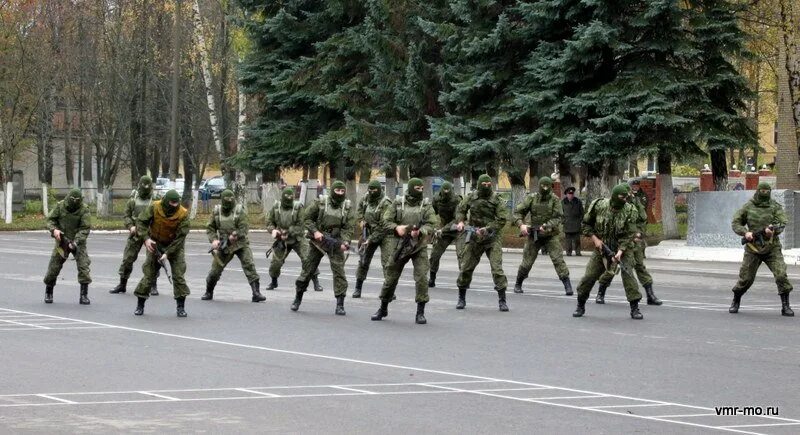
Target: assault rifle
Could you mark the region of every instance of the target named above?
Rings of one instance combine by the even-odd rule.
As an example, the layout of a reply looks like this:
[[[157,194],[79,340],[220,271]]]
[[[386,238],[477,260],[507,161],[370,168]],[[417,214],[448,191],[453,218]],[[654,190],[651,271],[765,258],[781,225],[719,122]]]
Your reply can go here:
[[[313,246],[321,252],[325,254],[329,254],[338,250],[342,244],[346,244],[348,247],[345,257],[345,262],[349,257],[350,251],[354,249],[350,247],[349,243],[345,243],[341,240],[332,236],[332,235],[322,232],[323,236],[321,241],[316,240],[311,232],[307,232],[307,237],[310,241],[311,245]]]
[[[531,239],[534,243],[538,242],[540,237],[539,233],[545,231],[545,225],[533,225],[529,227],[527,237]],[[520,233],[519,237],[526,237],[524,234]]]
[[[617,262],[615,258],[616,252],[609,247],[604,241],[602,244],[601,254],[613,264],[618,264],[621,270],[626,273],[630,273],[629,269],[625,265],[623,262]]]
[[[212,248],[207,252],[212,254],[214,261],[218,263],[221,267],[224,265],[222,260],[219,257],[220,254],[225,252],[229,246],[229,237],[224,237],[220,244],[217,248]],[[237,233],[235,231],[230,235],[236,237]]]
[[[421,221],[419,224],[411,226],[406,229],[406,232],[398,246],[394,254],[394,262],[396,263],[412,255],[417,249],[419,238],[413,238],[411,233],[420,229],[420,227],[425,223]]]
[[[769,238],[766,237],[766,230],[768,229],[773,232],[773,237],[775,237],[775,232],[783,230],[785,227],[785,225],[772,225],[772,224],[756,232],[753,232],[753,242],[748,241],[745,237],[742,237],[741,242],[742,245],[745,245],[749,243],[754,243],[756,246],[763,247]]]
[[[366,252],[367,246],[369,242],[368,237],[369,239],[369,226],[365,221],[362,226],[361,237],[358,242],[357,251],[359,255],[361,261],[363,262],[364,256]]]
[[[478,228],[479,227],[469,226],[465,225],[463,230],[466,234],[465,241],[465,245],[471,242],[473,237],[475,234],[482,235],[487,239],[491,238],[495,236],[495,231],[496,230],[484,227]],[[450,230],[457,231],[457,224],[453,224],[450,228]]]
[[[284,230],[280,230],[278,237],[276,237],[270,249],[266,253],[266,259],[274,252],[277,259],[280,252],[284,252],[284,260],[286,255],[288,255],[288,248],[286,242],[287,237],[288,239],[288,231]]]
[[[62,258],[66,260],[71,252],[74,258],[78,251],[78,247],[76,243],[68,238],[62,233],[59,241],[57,241],[57,245],[56,249],[59,254]]]
[[[172,284],[173,282],[169,267],[168,266],[168,259],[162,259],[164,252],[159,248],[157,244],[156,245],[155,251],[154,255],[156,255],[156,259],[161,268],[163,268],[169,282]]]

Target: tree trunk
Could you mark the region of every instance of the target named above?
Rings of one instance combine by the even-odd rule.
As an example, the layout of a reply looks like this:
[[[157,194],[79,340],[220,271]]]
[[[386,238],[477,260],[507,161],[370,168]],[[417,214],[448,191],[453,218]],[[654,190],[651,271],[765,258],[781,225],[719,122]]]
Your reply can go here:
[[[280,169],[274,169],[272,170],[266,170],[262,172],[261,200],[263,213],[266,217],[271,209],[277,201],[279,201],[282,193],[280,183]],[[299,199],[303,201],[302,194]],[[316,193],[316,188],[313,192]],[[306,202],[308,205],[310,202]]]
[[[714,190],[719,191],[723,191],[728,190],[727,179],[728,181],[728,172],[724,149],[715,149],[710,151],[711,165],[712,173],[714,181]]]
[[[214,142],[217,152],[221,156],[223,156],[221,136],[219,131],[215,98],[213,90],[213,85],[209,52],[203,30],[202,17],[200,11],[198,0],[193,0],[194,35],[197,42],[197,46],[200,56],[200,61],[205,89],[208,113],[210,123]],[[224,89],[224,81],[220,84]]]
[[[537,183],[539,171],[538,166],[538,161],[531,159],[528,162],[528,178],[529,180],[528,185],[530,190],[533,191],[535,187],[539,183]]]
[[[511,185],[512,203],[512,207],[516,207],[516,205],[522,202],[526,196],[525,175],[524,173],[514,172],[511,171],[507,172],[509,180]]]
[[[311,201],[312,201],[318,197],[318,188],[320,184],[319,179],[319,168],[317,164],[309,166],[308,171],[308,178],[306,186],[306,191],[304,196],[301,196],[300,200],[306,205],[310,205]]]
[[[178,131],[179,115],[178,110],[179,104],[179,82],[181,66],[180,64],[181,56],[181,40],[180,36],[181,18],[181,0],[175,0],[175,12],[173,34],[172,94],[171,107],[170,149],[169,158],[169,174],[170,180],[174,182],[177,178],[178,164]]]
[[[600,198],[605,198],[610,195],[610,191],[608,187],[608,176],[609,164],[608,160],[604,160],[588,166],[587,180],[586,181],[587,187],[586,200],[587,208],[589,203],[595,199]]]
[[[393,200],[396,198],[397,182],[397,168],[394,164],[390,164],[387,168],[385,174],[385,193],[389,198]]]
[[[72,123],[71,102],[68,96],[65,99],[65,130],[66,128],[64,145],[65,153],[65,168],[67,185],[71,187],[75,185],[74,181],[74,157],[72,147]]]
[[[356,195],[360,198],[364,196],[368,189],[368,185],[370,181],[372,174],[371,169],[371,165],[364,165],[361,169],[359,175],[358,194]]]
[[[679,239],[679,234],[677,224],[677,220],[673,190],[671,163],[672,165],[672,157],[667,151],[661,151],[658,155],[657,162],[659,183],[660,187],[661,217],[663,235],[664,239]]]

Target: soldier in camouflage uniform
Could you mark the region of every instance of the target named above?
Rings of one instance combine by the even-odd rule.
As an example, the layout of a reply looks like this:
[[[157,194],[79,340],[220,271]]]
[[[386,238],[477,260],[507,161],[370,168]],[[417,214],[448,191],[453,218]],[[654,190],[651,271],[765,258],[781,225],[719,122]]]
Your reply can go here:
[[[517,205],[514,214],[514,226],[520,227],[521,235],[528,238],[524,248],[522,263],[519,268],[514,289],[514,293],[522,293],[522,283],[528,276],[541,248],[546,248],[559,278],[563,283],[566,295],[572,295],[573,291],[569,276],[569,271],[562,255],[560,234],[563,217],[563,210],[561,202],[552,192],[553,182],[549,177],[542,177],[539,181],[539,192],[528,195],[524,201]],[[528,224],[524,223],[527,215],[531,215]],[[536,240],[532,237],[535,231]]]
[[[145,238],[144,245],[148,252],[142,268],[143,275],[134,292],[137,297],[137,307],[134,314],[138,316],[144,314],[144,307],[157,272],[158,268],[157,264],[169,262],[169,266],[172,276],[173,291],[176,302],[176,313],[178,317],[186,317],[185,304],[185,299],[190,293],[184,276],[186,271],[185,252],[185,240],[190,228],[189,211],[180,204],[180,196],[175,189],[168,191],[162,200],[155,201],[140,214],[137,220],[137,230],[140,237]]]
[[[281,249],[273,248],[272,257],[269,269],[271,281],[266,290],[275,290],[278,286],[278,278],[286,259],[291,251],[295,252],[302,261],[308,256],[309,248],[309,241],[304,237],[305,231],[303,221],[303,207],[301,203],[294,200],[294,190],[288,186],[282,192],[280,200],[275,203],[267,218],[267,228],[275,241],[282,240]],[[319,282],[317,269],[311,277],[315,291],[324,291]]]
[[[235,256],[239,258],[243,270],[252,291],[252,302],[261,302],[266,299],[260,292],[260,280],[254,264],[252,252],[249,245],[248,233],[249,229],[246,213],[241,205],[236,203],[233,191],[225,189],[221,194],[221,204],[215,206],[207,226],[207,236],[210,243],[213,260],[206,281],[206,291],[200,300],[212,300],[215,287],[225,267]]]
[[[646,198],[642,191],[638,189],[639,184],[639,180],[635,179],[628,184],[638,187],[634,190],[629,191],[628,202],[634,205],[636,209],[636,221],[637,231],[634,240],[634,247],[632,251],[635,263],[635,271],[639,282],[645,289],[647,301],[647,305],[662,305],[662,301],[655,296],[652,286],[653,280],[644,263],[645,257],[644,253],[646,246],[644,239],[647,224],[646,199],[642,200],[642,197]],[[604,297],[607,289],[615,275],[609,272],[605,272],[600,278],[598,292],[596,298],[596,303],[600,304],[604,304]]]
[[[361,245],[359,248],[363,250],[356,273],[356,283],[352,298],[361,298],[362,287],[367,275],[371,261],[377,249],[381,247],[381,260],[382,270],[385,271],[390,261],[392,251],[391,238],[385,235],[382,219],[386,209],[391,205],[392,201],[383,194],[380,182],[373,179],[368,185],[368,192],[360,202],[358,208],[357,217],[363,232],[366,228],[367,240],[360,240]]]
[[[124,221],[125,227],[129,232],[123,255],[123,259],[119,269],[120,281],[118,285],[113,289],[108,292],[114,294],[125,293],[127,282],[132,272],[134,264],[144,243],[144,239],[139,237],[136,226],[136,220],[140,213],[150,205],[154,198],[152,180],[149,176],[142,176],[139,181],[137,188],[133,193],[126,206]],[[157,286],[157,278],[152,283],[152,287],[149,295],[154,296],[158,295]]]
[[[581,317],[585,312],[585,304],[590,295],[591,290],[598,278],[609,269],[620,266],[616,263],[622,263],[622,277],[627,299],[630,305],[630,314],[632,319],[642,319],[643,317],[638,307],[641,296],[635,279],[632,273],[635,261],[630,253],[634,248],[634,240],[636,232],[637,210],[633,205],[627,202],[628,186],[623,183],[614,187],[610,199],[596,199],[590,205],[584,217],[582,229],[583,235],[590,238],[596,248],[587,265],[585,273],[577,288],[578,298],[577,307],[572,316]],[[602,254],[602,249],[604,244],[611,250],[613,258],[609,259]]]
[[[298,311],[312,274],[317,270],[322,257],[327,255],[330,263],[334,281],[334,293],[337,302],[335,311],[336,315],[346,315],[343,304],[347,289],[347,280],[344,269],[345,253],[350,249],[349,245],[353,235],[355,215],[349,200],[345,199],[345,184],[337,180],[332,185],[331,195],[318,198],[308,208],[304,217],[304,226],[312,238],[312,248],[303,263],[302,271],[296,282],[296,296],[290,310]]]
[[[458,232],[451,229],[457,223],[455,220],[456,211],[462,198],[453,192],[453,185],[449,182],[444,182],[438,194],[434,196],[432,203],[433,208],[437,215],[440,225],[437,231],[437,237],[434,241],[430,256],[430,276],[428,284],[429,287],[435,287],[436,276],[439,268],[440,259],[448,246],[455,242],[459,269],[462,262],[464,246],[464,238],[459,236]]]
[[[47,229],[56,242],[56,246],[52,253],[44,280],[46,286],[45,297],[45,303],[53,303],[53,290],[60,272],[70,252],[76,261],[78,272],[78,281],[80,285],[80,292],[79,303],[83,305],[89,305],[88,287],[92,280],[90,276],[90,260],[86,246],[86,241],[91,229],[90,213],[88,208],[82,201],[82,195],[80,189],[72,189],[64,200],[58,202],[47,218]],[[70,242],[67,250],[60,249],[61,240]]]
[[[500,311],[508,311],[506,300],[507,279],[502,269],[502,230],[508,219],[508,212],[505,201],[494,191],[490,175],[484,174],[479,177],[477,190],[466,196],[459,205],[456,215],[457,227],[458,231],[467,231],[461,269],[457,282],[459,297],[456,308],[464,309],[466,304],[465,299],[467,289],[471,284],[473,272],[480,261],[481,256],[485,254],[489,258],[495,290],[498,294],[498,305]]]
[[[388,315],[388,305],[395,293],[396,287],[406,264],[411,261],[413,265],[416,291],[415,300],[417,304],[416,324],[426,324],[424,313],[425,304],[429,301],[428,288],[426,280],[428,276],[428,262],[427,239],[433,232],[434,228],[438,225],[438,221],[431,205],[423,197],[424,186],[422,180],[418,178],[412,178],[408,183],[408,189],[405,196],[397,199],[385,210],[382,220],[386,233],[390,234],[389,238],[391,245],[396,247],[385,274],[385,280],[380,294],[381,306],[371,319],[377,321],[381,320]]]
[[[735,233],[744,237],[746,244],[738,281],[732,290],[734,295],[729,313],[738,313],[742,296],[752,286],[761,263],[765,263],[774,275],[782,305],[781,315],[786,316],[795,316],[789,302],[789,294],[793,288],[787,277],[787,272],[779,236],[788,221],[787,216],[781,205],[771,199],[771,187],[768,183],[762,182],[757,185],[757,191],[752,199],[736,212],[732,221],[732,228]]]

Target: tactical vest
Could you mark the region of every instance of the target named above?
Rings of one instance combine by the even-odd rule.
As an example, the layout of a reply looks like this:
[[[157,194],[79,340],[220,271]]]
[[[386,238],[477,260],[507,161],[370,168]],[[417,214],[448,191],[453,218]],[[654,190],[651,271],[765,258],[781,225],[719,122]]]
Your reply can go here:
[[[364,215],[364,219],[369,225],[376,226],[381,222],[384,208],[387,204],[388,198],[384,196],[373,207],[367,199]]]
[[[484,227],[496,219],[496,210],[498,205],[502,200],[496,192],[493,192],[489,198],[482,198],[475,192],[471,192],[469,199],[469,209],[467,213],[467,221],[468,225],[476,227]]]
[[[559,201],[552,193],[543,201],[539,192],[530,194],[531,200],[529,211],[529,221],[531,226],[539,226],[544,224],[553,219],[553,203],[560,207]],[[559,227],[547,227],[544,235],[550,236],[559,233]]]
[[[153,202],[153,221],[150,226],[150,238],[161,244],[167,245],[176,239],[178,228],[183,220],[188,214],[187,209],[180,205],[176,211],[172,216],[167,217],[164,212],[161,206],[161,200]]]
[[[600,198],[593,201],[590,205],[587,214],[594,213],[595,219],[594,229],[596,235],[610,246],[614,245],[612,249],[616,248],[620,238],[622,238],[627,230],[628,220],[635,220],[636,207],[629,203],[625,203],[622,210],[616,212],[612,212],[609,199]]]
[[[152,204],[153,200],[152,198],[147,198],[143,199],[137,195],[133,198],[134,204],[134,212],[133,210],[134,215],[133,217],[135,218],[141,214],[148,206]]]
[[[320,197],[320,201],[323,205],[320,209],[316,221],[317,228],[321,231],[331,233],[337,237],[341,229],[346,226],[351,205],[350,200],[344,199],[340,208],[335,208],[331,205],[329,196],[325,195]]]
[[[299,224],[299,213],[303,205],[295,200],[291,209],[287,210],[282,207],[279,201],[273,206],[276,225],[277,229],[284,230],[289,230],[291,227]]]
[[[435,206],[436,204],[437,213],[440,218],[442,226],[454,220],[459,202],[460,197],[454,194],[448,201],[440,196],[435,199]]]
[[[423,199],[418,205],[413,206],[406,204],[404,196],[394,202],[395,210],[395,217],[394,222],[400,225],[418,225],[422,224],[421,220],[430,206],[430,204],[427,198]]]
[[[67,209],[66,204],[62,201],[59,205],[61,208],[61,212],[59,218],[58,227],[69,240],[73,240],[78,232],[83,215],[88,212],[88,207],[83,203],[76,211],[71,212]]]
[[[219,233],[220,239],[227,237],[233,232],[237,230],[237,222],[243,210],[241,206],[237,204],[232,212],[226,216],[222,213],[221,207],[219,204],[215,206],[213,211],[218,233]],[[239,235],[240,237],[244,237],[244,235]]]

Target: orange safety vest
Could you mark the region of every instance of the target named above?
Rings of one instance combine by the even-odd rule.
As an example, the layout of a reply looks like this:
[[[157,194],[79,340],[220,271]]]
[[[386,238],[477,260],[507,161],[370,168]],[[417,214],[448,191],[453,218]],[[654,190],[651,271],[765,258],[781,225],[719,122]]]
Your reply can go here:
[[[166,216],[161,205],[161,201],[153,201],[153,206],[154,214],[153,221],[150,226],[150,238],[161,244],[169,244],[176,238],[179,225],[188,216],[188,210],[180,205],[178,209],[172,216]]]

